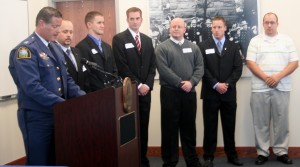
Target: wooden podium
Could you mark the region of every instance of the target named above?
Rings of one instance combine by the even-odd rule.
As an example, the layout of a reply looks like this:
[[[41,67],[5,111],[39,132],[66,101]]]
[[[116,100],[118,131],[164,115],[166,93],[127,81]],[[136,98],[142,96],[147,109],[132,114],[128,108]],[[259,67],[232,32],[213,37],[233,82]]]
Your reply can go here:
[[[56,165],[59,165],[73,167],[140,167],[139,135],[137,98],[138,98],[135,85],[130,84],[132,88],[132,104],[131,111],[124,110],[123,103],[123,88],[108,88],[91,93],[84,96],[68,100],[62,103],[55,105],[54,109],[55,125],[55,138],[56,160]]]

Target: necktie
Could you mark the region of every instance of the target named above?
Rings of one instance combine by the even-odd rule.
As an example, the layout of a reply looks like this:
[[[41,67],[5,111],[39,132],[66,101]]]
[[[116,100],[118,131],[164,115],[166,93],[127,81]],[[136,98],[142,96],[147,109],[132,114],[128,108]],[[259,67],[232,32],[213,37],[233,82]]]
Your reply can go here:
[[[69,49],[66,50],[67,55],[73,64],[77,71],[77,65],[74,58],[73,58],[71,54],[71,50]]]
[[[139,37],[140,36],[136,35],[135,40],[139,54],[141,54],[141,47],[139,39]]]
[[[220,41],[218,41],[217,44],[217,48],[220,54],[221,54],[222,50],[222,45]]]
[[[99,46],[98,46],[100,51],[102,52],[100,53],[103,53],[101,41],[99,41]]]

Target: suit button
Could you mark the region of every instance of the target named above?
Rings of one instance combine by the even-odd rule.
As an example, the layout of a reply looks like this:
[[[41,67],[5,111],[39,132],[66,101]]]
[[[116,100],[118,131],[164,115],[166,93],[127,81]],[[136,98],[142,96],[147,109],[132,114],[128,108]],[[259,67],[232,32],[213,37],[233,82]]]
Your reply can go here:
[[[61,68],[57,67],[55,68],[58,70]]]
[[[50,67],[49,63],[48,65],[47,63],[47,67]]]
[[[57,81],[60,81],[60,77],[57,77]]]
[[[61,88],[58,88],[58,91],[61,92]]]

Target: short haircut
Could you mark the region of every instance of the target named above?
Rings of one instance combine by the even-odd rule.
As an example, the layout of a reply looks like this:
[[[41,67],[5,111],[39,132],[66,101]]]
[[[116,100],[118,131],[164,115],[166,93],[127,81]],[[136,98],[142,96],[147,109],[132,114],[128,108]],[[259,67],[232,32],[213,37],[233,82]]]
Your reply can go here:
[[[226,27],[226,22],[224,17],[220,16],[215,16],[214,18],[213,16],[212,22],[215,21],[219,20],[223,22]]]
[[[88,22],[92,22],[96,16],[103,16],[103,14],[97,11],[91,11],[87,13],[85,17],[85,24],[87,25]]]
[[[274,15],[276,18],[277,24],[278,22],[278,17],[275,13],[271,12],[269,12],[265,14],[263,18],[263,23],[265,18],[267,15]]]
[[[129,17],[129,13],[134,12],[139,12],[141,17],[142,17],[142,12],[140,8],[134,7],[129,8],[126,12],[127,18]]]
[[[60,18],[62,18],[62,16],[61,12],[56,9],[52,7],[45,7],[41,9],[37,15],[36,20],[36,26],[37,26],[39,21],[42,20],[46,23],[49,24],[47,23],[51,23],[53,17]]]

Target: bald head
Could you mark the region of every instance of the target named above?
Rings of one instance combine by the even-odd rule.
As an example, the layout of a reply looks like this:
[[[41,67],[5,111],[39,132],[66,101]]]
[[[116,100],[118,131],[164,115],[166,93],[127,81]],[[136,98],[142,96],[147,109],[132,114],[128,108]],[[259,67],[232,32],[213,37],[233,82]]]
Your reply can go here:
[[[61,25],[60,28],[60,32],[57,38],[57,41],[62,45],[66,47],[69,47],[71,44],[73,37],[73,25],[71,21],[67,20],[63,20]]]
[[[183,19],[181,18],[174,18],[170,23],[170,34],[174,39],[178,40],[182,40],[184,38],[184,34],[186,30],[185,25],[185,23]]]

